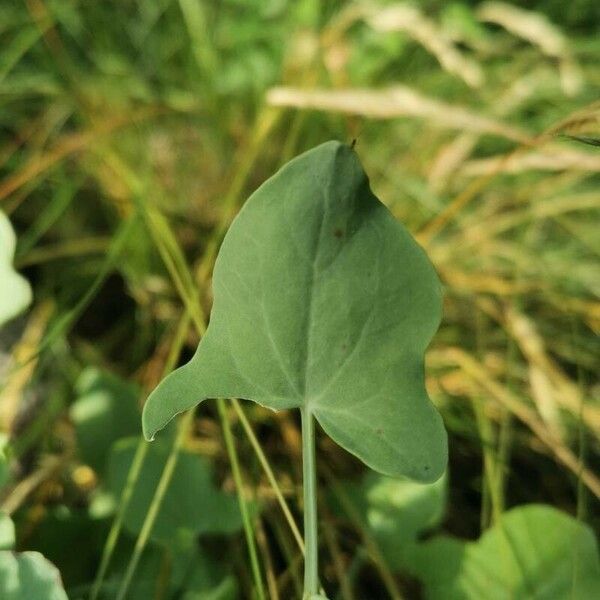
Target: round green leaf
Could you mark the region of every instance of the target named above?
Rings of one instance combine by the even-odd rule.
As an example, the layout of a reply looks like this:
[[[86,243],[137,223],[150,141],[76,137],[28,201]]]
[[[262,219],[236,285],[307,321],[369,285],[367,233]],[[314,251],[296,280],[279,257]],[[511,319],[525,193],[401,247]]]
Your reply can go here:
[[[235,600],[239,598],[236,579],[230,574],[221,556],[212,557],[199,547],[198,542],[195,538],[181,543],[178,539],[165,553],[165,548],[155,544],[149,544],[142,555],[135,576],[127,595],[127,600],[147,600],[160,597],[166,600]],[[104,582],[101,598],[108,600],[116,598],[133,548],[126,542],[118,548],[114,557],[114,568]],[[165,560],[168,560],[169,568],[165,573]]]
[[[70,416],[75,426],[79,451],[84,462],[99,472],[103,471],[111,446],[117,439],[134,435],[139,432],[139,412],[137,401],[140,391],[138,387],[111,374],[94,368],[87,368],[82,373],[77,382],[78,397],[70,409]]]
[[[31,303],[31,289],[28,282],[14,270],[12,265],[16,244],[16,238],[10,222],[4,213],[0,210],[0,282],[2,282],[2,292],[0,296],[0,326],[17,315]]]
[[[0,550],[9,550],[13,548],[15,543],[15,529],[14,524],[10,516],[0,510]]]
[[[183,450],[180,455],[170,484],[162,502],[151,536],[157,542],[172,544],[180,534],[233,533],[241,528],[241,519],[235,495],[224,493],[215,486],[212,480],[212,471],[209,461],[201,456]],[[168,444],[156,443],[149,448],[125,515],[124,526],[134,534],[139,534],[167,460],[170,448]],[[137,437],[119,441],[114,445],[108,464],[108,479],[109,487],[117,497],[122,493],[138,443]]]
[[[513,509],[503,515],[498,524],[486,531],[477,542],[464,543],[452,538],[439,537],[413,548],[412,569],[425,583],[426,597],[430,600],[500,600],[517,599],[556,600],[560,599],[587,600],[600,597],[600,562],[596,540],[591,530],[584,524],[554,508],[542,505],[530,505]]]
[[[62,585],[60,575],[57,569],[38,552],[30,552],[16,553],[9,551],[0,551],[0,599],[5,600],[68,600],[67,595]]]
[[[423,355],[441,319],[441,284],[425,253],[370,190],[368,180],[353,149],[337,142],[328,142],[292,160],[253,194],[230,227],[216,261],[213,280],[214,304],[209,327],[192,360],[165,379],[147,400],[143,420],[145,434],[149,439],[175,415],[207,398],[234,397],[252,400],[272,409],[302,408],[314,415],[326,432],[339,444],[380,473],[433,482],[443,473],[447,459],[447,442],[442,420],[429,400],[424,385]]]
[[[447,479],[445,475],[434,483],[426,484],[386,477],[372,472],[367,474],[359,484],[351,483],[344,484],[344,492],[364,517],[365,522],[388,564],[393,569],[403,569],[408,562],[414,546],[421,535],[439,525],[444,515],[447,492]]]

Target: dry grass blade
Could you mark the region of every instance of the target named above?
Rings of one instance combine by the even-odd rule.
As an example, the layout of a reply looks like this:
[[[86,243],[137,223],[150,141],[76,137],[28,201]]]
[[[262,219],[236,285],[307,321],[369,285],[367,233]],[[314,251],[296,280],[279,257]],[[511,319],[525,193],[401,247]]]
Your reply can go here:
[[[30,382],[37,365],[37,358],[31,358],[36,356],[50,320],[55,308],[54,303],[48,300],[34,309],[20,341],[14,349],[13,354],[13,361],[17,368],[9,370],[7,377],[0,380],[0,429],[7,432],[11,430],[13,422],[19,410],[19,405],[23,396],[24,390]]]
[[[519,37],[539,47],[546,55],[559,58],[565,55],[567,51],[567,43],[561,32],[542,15],[502,2],[485,2],[478,8],[477,15],[480,20],[497,24]]]
[[[441,192],[449,180],[459,172],[461,167],[476,148],[479,138],[476,134],[468,132],[458,136],[441,148],[429,169],[428,179],[431,189],[436,192]],[[496,117],[505,117],[515,111],[537,94],[543,89],[548,88],[552,89],[554,82],[553,74],[549,69],[541,68],[528,73],[516,79],[498,98],[491,107],[492,114]]]
[[[569,469],[576,477],[581,479],[586,487],[600,500],[600,478],[582,464],[578,458],[562,441],[555,433],[549,430],[533,409],[522,403],[516,395],[492,377],[483,365],[468,353],[458,348],[449,347],[436,353],[437,358],[457,366],[495,400],[505,407],[530,429],[556,459]]]
[[[406,33],[436,57],[442,67],[448,72],[460,78],[468,85],[475,88],[480,87],[484,82],[484,74],[479,64],[461,53],[452,41],[436,23],[426,17],[418,8],[407,3],[402,3],[375,11],[367,17],[367,21],[371,27],[380,32],[401,31]]]
[[[582,109],[575,112],[570,115],[565,119],[561,121],[552,129],[552,133],[559,134],[566,134],[574,136],[578,134],[585,135],[600,135],[600,101],[596,101]]]
[[[288,87],[278,87],[270,89],[267,95],[267,102],[274,106],[284,106],[305,109],[313,109],[357,115],[378,119],[388,119],[402,117],[423,118],[431,125],[441,128],[495,135],[524,143],[529,143],[529,135],[520,129],[476,113],[466,108],[445,103],[425,96],[405,86],[400,85],[378,90],[357,88],[353,89],[327,90],[323,89],[310,90]]]
[[[35,156],[30,160],[19,170],[6,177],[0,184],[0,201],[5,199],[22,186],[34,179],[57,164],[66,157],[86,149],[100,137],[111,133],[130,124],[156,116],[160,111],[156,106],[138,110],[134,115],[128,115],[112,119],[90,130],[69,135],[55,144],[49,151],[40,156]]]
[[[596,153],[586,152],[556,144],[552,144],[542,149],[509,156],[503,155],[490,158],[468,161],[461,170],[460,174],[469,177],[474,177],[488,175],[494,173],[507,173],[516,174],[532,170],[553,171],[564,171],[569,170],[573,171],[596,172],[600,171],[600,156]]]
[[[535,282],[531,281],[516,282],[491,273],[471,273],[444,265],[439,267],[443,280],[455,290],[463,292],[479,294],[491,294],[495,296],[503,297],[519,295],[532,292],[539,288],[539,284]]]
[[[565,430],[560,416],[558,394],[546,372],[535,364],[529,364],[528,369],[528,374],[531,390],[531,394],[540,415],[550,429],[551,429],[564,440],[565,435]]]
[[[38,468],[15,486],[0,506],[1,511],[10,515],[20,508],[24,504],[31,493],[35,491],[38,487],[53,476],[66,462],[67,456],[47,456],[41,462]]]
[[[563,134],[565,138],[582,143],[587,145],[596,147],[600,147],[600,138],[591,137],[587,136],[577,136],[573,135]]]
[[[437,193],[441,192],[447,184],[450,179],[471,154],[476,145],[478,140],[478,136],[472,133],[464,133],[459,135],[446,145],[441,148],[429,169],[428,176],[428,184],[431,190]]]
[[[549,411],[553,415],[557,414],[556,406],[550,406],[554,402],[569,411],[576,419],[581,416],[587,427],[600,437],[600,410],[594,406],[587,406],[585,411],[581,411],[582,397],[579,387],[567,377],[560,367],[551,359],[546,350],[544,341],[538,331],[534,322],[524,314],[518,311],[513,307],[509,307],[504,314],[504,320],[507,330],[517,343],[521,351],[528,361],[532,370],[532,391],[539,391],[544,393],[534,394],[534,399],[538,400],[538,408],[543,417]]]
[[[571,131],[577,128],[586,127],[600,122],[600,103],[596,102],[580,110],[576,111],[529,142],[516,147],[513,151],[495,158],[482,160],[490,160],[491,164],[462,190],[444,209],[426,224],[418,234],[419,241],[425,245],[435,236],[476,198],[479,193],[483,191],[496,175],[503,172],[507,163],[518,161],[519,157],[528,151],[528,146],[537,147],[548,140],[552,136],[562,132]]]
[[[493,214],[481,219],[466,223],[461,223],[460,239],[462,247],[477,247],[481,248],[484,243],[490,251],[499,241],[499,236],[524,225],[532,223],[538,223],[545,219],[559,217],[564,214],[582,211],[588,211],[600,208],[600,196],[594,192],[587,192],[578,195],[552,198],[528,204],[522,209],[513,210],[505,214],[502,206],[495,208]],[[518,287],[524,291],[531,291],[539,287],[528,282],[519,282]],[[598,309],[594,309],[590,314],[597,314]],[[488,275],[482,275],[483,279]]]
[[[569,95],[575,95],[582,87],[582,76],[579,66],[572,57],[566,38],[559,29],[546,18],[538,13],[500,2],[484,2],[478,10],[477,14],[480,20],[497,24],[516,36],[536,46],[547,56],[558,59],[562,86],[565,93]]]

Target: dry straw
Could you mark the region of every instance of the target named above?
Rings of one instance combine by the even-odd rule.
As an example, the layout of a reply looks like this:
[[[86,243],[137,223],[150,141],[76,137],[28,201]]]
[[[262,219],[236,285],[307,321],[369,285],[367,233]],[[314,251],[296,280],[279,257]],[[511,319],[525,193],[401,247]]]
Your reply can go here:
[[[374,29],[381,32],[404,32],[420,44],[428,51],[436,57],[443,69],[460,78],[468,85],[475,88],[480,87],[484,82],[484,72],[478,63],[460,52],[452,40],[438,24],[428,18],[417,8],[409,4],[402,3],[374,12],[367,17],[367,23]]]
[[[477,10],[477,16],[481,21],[497,24],[516,36],[539,48],[542,53],[558,61],[561,82],[563,90],[567,95],[574,96],[581,90],[583,79],[579,66],[571,54],[566,38],[549,20],[542,15],[500,2],[486,2]]]
[[[330,90],[318,89],[310,90],[288,87],[277,87],[270,90],[267,95],[267,102],[274,106],[313,109],[358,115],[378,119],[388,119],[402,117],[421,118],[440,128],[496,135],[527,144],[529,137],[525,132],[518,128],[481,115],[466,108],[446,103],[426,96],[406,86],[397,85],[389,88],[378,90],[363,88]]]

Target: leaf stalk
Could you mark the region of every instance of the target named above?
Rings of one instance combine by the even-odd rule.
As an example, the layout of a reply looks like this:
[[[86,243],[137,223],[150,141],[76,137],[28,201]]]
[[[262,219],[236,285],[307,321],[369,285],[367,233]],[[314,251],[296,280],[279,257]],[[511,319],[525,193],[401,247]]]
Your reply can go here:
[[[315,423],[312,413],[308,410],[302,407],[301,412],[303,454],[303,478],[304,512],[305,565],[304,588],[304,599],[308,599],[319,593],[318,561],[318,530],[317,507],[317,488],[315,442]]]

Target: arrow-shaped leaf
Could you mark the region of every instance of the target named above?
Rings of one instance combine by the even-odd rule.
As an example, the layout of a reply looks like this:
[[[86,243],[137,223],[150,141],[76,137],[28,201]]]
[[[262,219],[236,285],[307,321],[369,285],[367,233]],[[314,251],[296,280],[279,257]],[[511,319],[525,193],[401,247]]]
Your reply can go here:
[[[338,443],[380,473],[407,476],[420,481],[433,481],[441,475],[447,462],[446,434],[440,417],[429,400],[424,385],[423,353],[439,325],[441,313],[441,287],[435,272],[423,250],[373,194],[357,156],[350,147],[330,141],[292,160],[253,194],[230,227],[219,252],[214,271],[214,304],[209,327],[192,360],[165,379],[147,400],[143,421],[145,435],[150,438],[177,414],[207,398],[236,397],[252,400],[272,409],[300,408],[315,416],[326,432]]]

